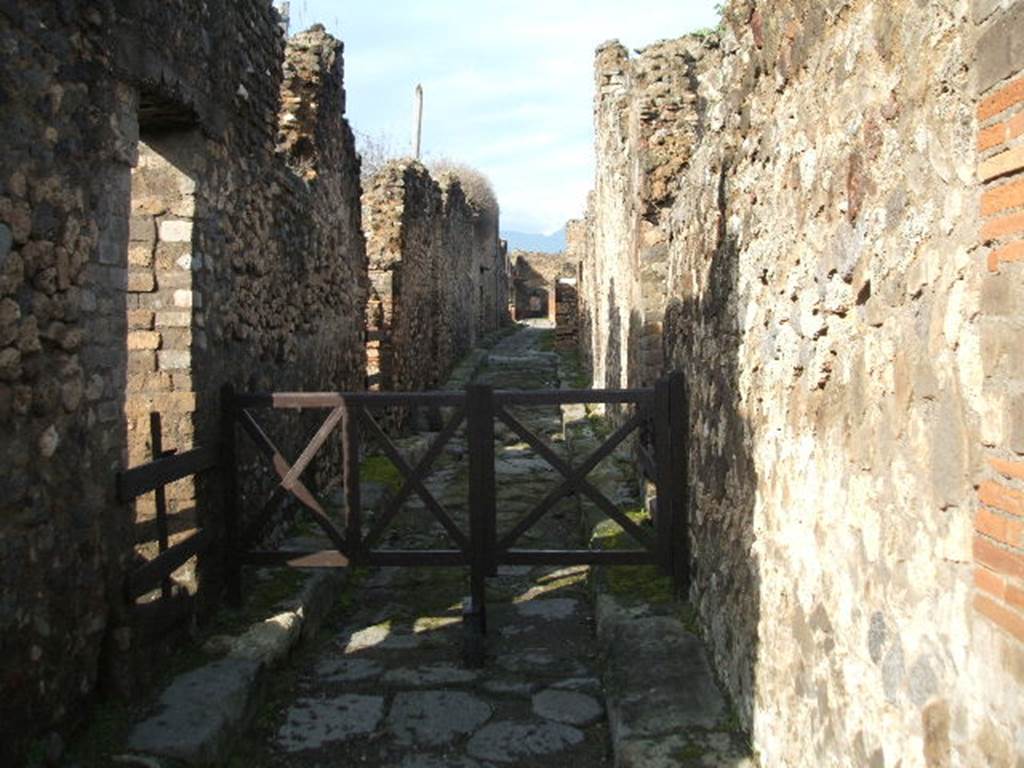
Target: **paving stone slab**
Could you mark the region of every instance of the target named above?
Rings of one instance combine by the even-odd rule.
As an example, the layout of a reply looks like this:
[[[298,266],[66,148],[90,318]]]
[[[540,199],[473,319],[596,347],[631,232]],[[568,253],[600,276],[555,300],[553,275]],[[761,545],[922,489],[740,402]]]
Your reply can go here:
[[[468,693],[457,691],[429,690],[399,693],[395,695],[387,720],[387,728],[399,744],[438,746],[447,744],[459,737],[470,734],[489,719],[493,713],[491,705],[479,698]]]
[[[368,680],[377,677],[383,673],[384,669],[379,662],[369,659],[363,659],[328,657],[320,660],[316,666],[316,675],[318,679],[330,682],[356,682]]]
[[[279,746],[289,752],[318,748],[328,743],[345,741],[355,737],[368,735],[375,731],[383,716],[384,700],[381,696],[346,694],[328,698],[300,698],[289,708],[285,722],[278,731],[276,741]]]
[[[678,621],[665,617],[650,617],[621,624],[612,632],[605,686],[618,694],[609,702],[609,717],[613,733],[623,739],[672,733],[689,728],[713,728],[721,724],[726,715],[725,701],[714,680],[702,642],[684,629]],[[664,659],[672,659],[672,664],[666,664]]]
[[[133,751],[176,758],[190,763],[213,762],[232,732],[243,722],[260,665],[257,660],[242,658],[227,658],[206,665],[179,676],[161,695],[158,702],[159,712],[135,726],[128,739],[128,747]]]
[[[479,670],[471,669],[451,663],[442,662],[423,665],[415,668],[407,667],[401,667],[389,670],[382,676],[382,682],[389,685],[422,686],[453,685],[469,683],[476,680],[479,676]]]
[[[544,599],[536,599],[520,602],[515,604],[516,611],[524,618],[535,618],[547,621],[567,619],[573,616],[579,608],[579,601],[571,598],[546,598]]]
[[[484,726],[468,741],[467,750],[470,755],[479,759],[499,763],[514,763],[558,753],[583,741],[583,732],[573,727],[559,723],[541,722],[498,721]]]
[[[499,696],[510,695],[525,697],[529,697],[541,687],[540,683],[526,679],[497,677],[489,676],[481,683],[483,690]]]
[[[404,758],[398,768],[488,768],[486,765],[467,757],[457,756],[415,755]]]
[[[601,681],[596,677],[573,677],[552,684],[551,688],[570,690],[584,692],[596,695],[600,694],[602,691]]]
[[[604,711],[603,706],[592,696],[575,691],[550,688],[535,694],[532,698],[532,707],[535,714],[546,719],[575,726],[587,726],[601,719]]]

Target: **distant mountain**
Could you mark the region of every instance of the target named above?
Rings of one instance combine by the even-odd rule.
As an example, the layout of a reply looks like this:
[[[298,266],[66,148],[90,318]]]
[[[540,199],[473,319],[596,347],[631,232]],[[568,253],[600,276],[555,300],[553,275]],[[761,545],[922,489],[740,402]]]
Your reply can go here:
[[[566,243],[566,236],[565,229],[563,228],[550,235],[544,235],[536,233],[527,233],[515,231],[503,231],[500,236],[508,242],[509,251],[518,250],[537,252],[554,253],[564,251]]]

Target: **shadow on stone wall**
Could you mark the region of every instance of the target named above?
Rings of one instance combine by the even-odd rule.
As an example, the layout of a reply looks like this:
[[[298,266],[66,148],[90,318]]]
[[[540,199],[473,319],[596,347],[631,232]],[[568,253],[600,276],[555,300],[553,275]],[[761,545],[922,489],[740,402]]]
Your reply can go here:
[[[608,309],[608,328],[605,352],[605,373],[604,382],[594,382],[605,388],[618,388],[621,384],[622,361],[621,356],[621,337],[622,331],[614,277],[609,282],[607,305]]]
[[[703,292],[669,301],[665,322],[666,357],[668,368],[683,371],[689,384],[690,442],[690,521],[692,585],[689,599],[701,615],[701,626],[714,637],[708,650],[715,653],[715,667],[732,691],[754,691],[755,669],[758,662],[760,605],[760,566],[753,554],[757,471],[751,451],[751,428],[741,409],[739,371],[742,308],[738,294],[739,250],[734,239],[725,235],[724,181],[727,171],[722,169],[719,185],[720,228]],[[755,703],[753,697],[733,703],[745,728],[751,728]]]
[[[553,286],[548,278],[536,269],[523,257],[518,257],[514,267],[514,301],[516,320],[548,317],[553,314],[551,304],[554,300]]]

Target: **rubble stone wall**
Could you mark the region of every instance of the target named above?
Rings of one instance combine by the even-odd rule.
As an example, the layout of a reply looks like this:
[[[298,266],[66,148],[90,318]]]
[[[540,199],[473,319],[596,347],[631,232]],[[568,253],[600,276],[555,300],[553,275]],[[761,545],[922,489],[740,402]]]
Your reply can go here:
[[[136,539],[132,512],[114,499],[114,473],[148,453],[148,412],[155,409],[165,415],[165,447],[183,448],[215,439],[218,388],[228,381],[240,389],[361,388],[364,378],[363,307],[366,290],[365,252],[360,224],[358,160],[345,118],[340,44],[315,27],[286,46],[270,3],[183,0],[43,3],[14,1],[0,7],[0,105],[0,410],[0,574],[0,745],[0,758],[37,732],[77,716],[82,701],[94,694],[104,659],[124,658],[135,650],[120,595]],[[285,453],[297,449],[300,431],[275,433]],[[188,487],[173,498],[183,507],[195,491]]]
[[[685,371],[691,390],[693,599],[719,672],[764,765],[1018,765],[1024,754],[1024,637],[1020,525],[1022,521],[1022,305],[1020,132],[1023,2],[733,1],[720,33],[658,46],[678,51],[672,88],[683,111],[671,205],[658,207],[658,234],[665,237],[664,368]],[[648,98],[632,73],[648,53],[629,61],[617,46],[605,46],[597,53],[597,173],[592,208],[569,249],[584,254],[580,293],[595,382],[642,382],[646,369],[636,337],[658,308],[645,299],[645,264],[635,244],[645,242],[636,212],[660,196],[639,178],[659,175],[650,145],[628,129],[634,105]]]
[[[513,261],[513,302],[516,319],[543,317],[554,320],[556,315],[556,280],[561,277],[575,277],[576,267],[561,253],[513,251],[512,255]]]
[[[557,349],[566,350],[575,350],[579,348],[579,331],[578,327],[579,313],[577,294],[577,282],[575,278],[558,278],[555,287],[555,345]]]
[[[436,180],[422,163],[409,160],[392,161],[372,177],[362,199],[369,263],[370,294],[366,312],[368,372],[374,387],[394,391],[436,388],[447,376],[455,362],[473,346],[480,335],[494,328],[504,317],[507,299],[494,275],[505,273],[505,251],[498,238],[497,218],[476,210],[467,200],[457,178],[447,173]]]
[[[662,367],[662,323],[667,296],[665,290],[668,260],[669,214],[678,189],[680,175],[697,137],[696,103],[693,49],[700,47],[697,41],[685,38],[654,43],[631,58],[625,47],[614,41],[600,45],[596,53],[594,116],[597,148],[595,187],[589,203],[588,226],[568,233],[568,250],[580,253],[584,278],[580,309],[592,325],[590,357],[595,387],[650,386],[657,377]],[[586,244],[576,242],[585,232]]]

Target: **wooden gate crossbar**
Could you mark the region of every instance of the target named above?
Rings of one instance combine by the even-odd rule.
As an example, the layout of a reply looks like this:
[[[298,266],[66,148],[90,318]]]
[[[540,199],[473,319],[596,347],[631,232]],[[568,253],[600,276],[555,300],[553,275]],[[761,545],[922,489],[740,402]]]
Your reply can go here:
[[[350,564],[468,566],[471,570],[470,624],[482,632],[485,626],[484,577],[496,574],[498,564],[657,564],[688,590],[686,515],[687,396],[682,375],[673,373],[649,389],[583,390],[495,390],[485,385],[469,385],[465,392],[373,393],[320,392],[312,393],[235,394],[228,386],[224,392],[224,453],[232,474],[226,485],[226,546],[229,592],[237,596],[238,572],[243,563],[308,567]],[[239,502],[235,439],[236,423],[270,464],[279,481],[255,517],[257,535],[286,496],[291,494],[309,510],[335,549],[318,552],[251,552],[252,538],[238,535]],[[563,477],[530,512],[499,538],[496,528],[494,422],[502,421]],[[577,466],[562,457],[510,411],[510,406],[562,405],[572,403],[635,404],[635,411]],[[562,499],[575,493],[583,494],[642,547],[628,550],[517,549],[516,543]],[[641,426],[653,437],[653,453],[638,445],[638,464],[657,487],[656,526],[653,534],[636,523],[586,477]],[[425,479],[444,449],[465,423],[469,458],[469,532],[463,531],[425,485]],[[422,456],[410,465],[369,410],[393,406],[449,408],[452,414]],[[373,439],[402,476],[402,484],[364,536],[359,482],[361,434]],[[345,498],[344,527],[340,528],[300,478],[337,429],[341,428]],[[380,542],[410,496],[416,494],[453,542],[453,548],[420,550],[380,549]],[[293,464],[289,462],[252,415],[253,409],[329,409],[328,414]]]

